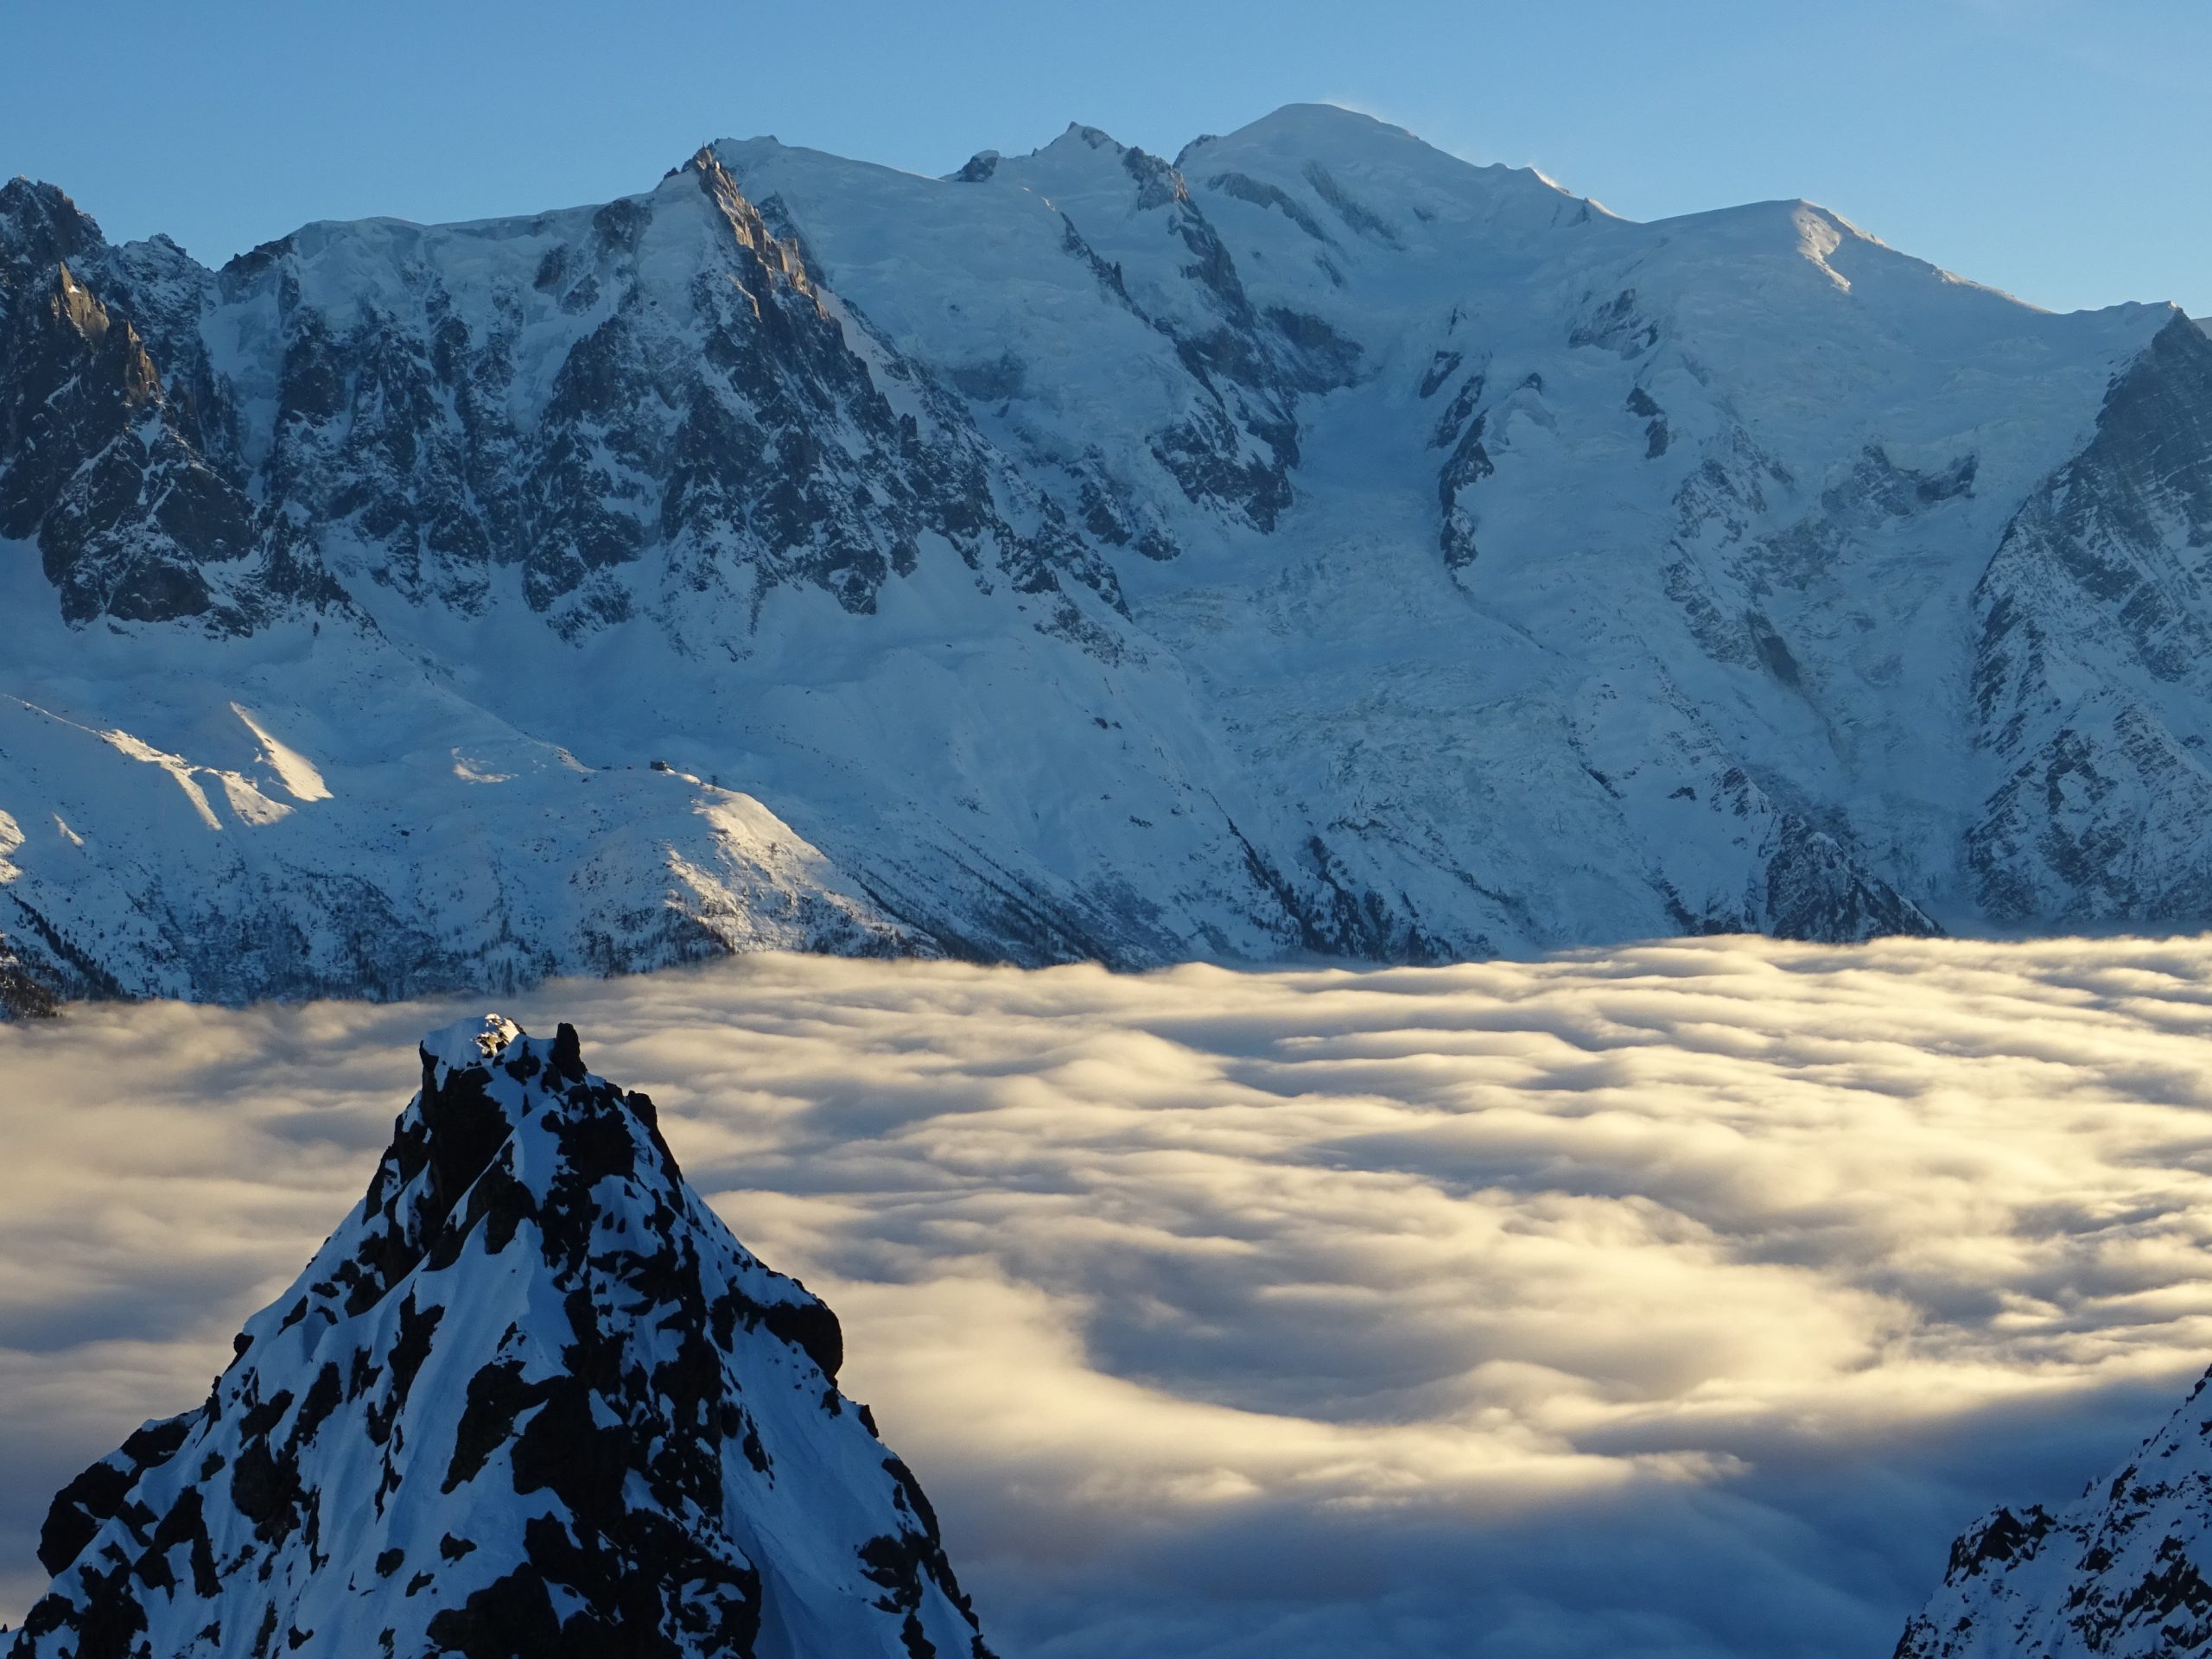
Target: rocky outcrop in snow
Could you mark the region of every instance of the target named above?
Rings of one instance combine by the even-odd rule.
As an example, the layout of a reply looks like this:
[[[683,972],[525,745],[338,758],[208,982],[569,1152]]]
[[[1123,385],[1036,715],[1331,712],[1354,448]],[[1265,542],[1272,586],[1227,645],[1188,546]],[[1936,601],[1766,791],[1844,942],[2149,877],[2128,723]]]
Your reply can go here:
[[[841,1330],[826,1306],[749,1255],[683,1181],[647,1100],[588,1072],[571,1027],[540,1040],[493,1018],[434,1033],[423,1046],[423,1079],[365,1196],[284,1296],[250,1321],[203,1406],[142,1428],[56,1497],[39,1552],[54,1582],[14,1637],[10,1659],[214,1659],[214,1656],[650,1656],[988,1659],[974,1614],[945,1558],[935,1516],[910,1470],[880,1443],[868,1410],[838,1392]]]
[[[2212,1403],[2207,1401],[2207,1376],[2167,1425],[2146,1442],[2128,1464],[2055,1513],[2040,1504],[1994,1510],[1955,1542],[1942,1586],[1909,1624],[1897,1649],[1897,1659],[2169,1659],[2212,1647]]]

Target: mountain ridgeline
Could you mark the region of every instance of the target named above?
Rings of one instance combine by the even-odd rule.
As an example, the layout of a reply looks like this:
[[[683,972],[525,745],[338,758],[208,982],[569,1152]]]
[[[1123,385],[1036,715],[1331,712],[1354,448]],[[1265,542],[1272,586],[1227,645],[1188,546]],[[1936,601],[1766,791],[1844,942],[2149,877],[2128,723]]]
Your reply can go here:
[[[1300,105],[1163,160],[1077,126],[1043,149],[925,178],[759,140],[709,145],[639,197],[473,225],[315,224],[210,270],[165,238],[116,245],[60,189],[17,179],[0,196],[0,1003],[21,1013],[82,995],[406,995],[778,947],[1012,960],[1443,960],[1685,931],[1750,930],[1826,941],[1954,929],[2196,928],[2212,922],[2212,340],[2171,307],[2050,315],[1913,260],[1802,201],[1631,224],[1528,171],[1470,165],[1349,111]]]

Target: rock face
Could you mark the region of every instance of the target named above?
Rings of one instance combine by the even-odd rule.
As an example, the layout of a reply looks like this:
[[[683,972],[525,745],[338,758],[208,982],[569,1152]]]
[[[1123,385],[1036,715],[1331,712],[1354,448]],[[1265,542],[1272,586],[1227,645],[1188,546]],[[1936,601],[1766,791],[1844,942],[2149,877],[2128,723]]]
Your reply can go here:
[[[480,1659],[621,1654],[791,1659],[818,1654],[982,1659],[989,1653],[940,1545],[936,1518],[910,1471],[878,1441],[868,1411],[839,1394],[840,1327],[827,1306],[753,1257],[687,1186],[656,1126],[652,1103],[587,1072],[572,1028],[537,1040],[495,1018],[435,1033],[423,1046],[423,1078],[365,1195],[285,1296],[249,1322],[203,1407],[143,1427],[58,1495],[39,1552],[54,1582],[15,1636],[10,1659],[134,1659],[461,1655]]]
[[[168,391],[138,330],[89,289],[72,263],[103,264],[110,253],[94,225],[56,189],[15,181],[0,189],[0,534],[36,543],[42,572],[57,591],[62,616],[79,625],[100,616],[151,624],[200,618],[223,632],[245,632],[283,599],[324,604],[339,596],[327,575],[298,557],[289,523],[258,512],[235,480],[211,464],[194,396]],[[136,252],[132,265],[187,264],[175,251],[157,243]]]
[[[2211,925],[2212,340],[2168,306],[2052,316],[1933,270],[1802,201],[1633,225],[1528,171],[1469,166],[1362,116],[1304,105],[1161,159],[1081,126],[1027,157],[988,153],[937,181],[753,139],[707,147],[645,194],[605,205],[467,225],[315,224],[211,271],[163,238],[118,246],[51,186],[0,187],[0,971],[9,1007],[88,995],[403,995],[774,947],[1007,958],[1433,960],[1697,930],[1853,940],[1882,931]]]
[[[2017,1511],[2002,1508],[1980,1520],[1955,1543],[1942,1587],[1908,1625],[1897,1649],[1897,1659],[2164,1659],[2212,1650],[2212,1440],[2211,1373],[2171,1421],[2122,1468],[2055,1513],[2038,1504]]]

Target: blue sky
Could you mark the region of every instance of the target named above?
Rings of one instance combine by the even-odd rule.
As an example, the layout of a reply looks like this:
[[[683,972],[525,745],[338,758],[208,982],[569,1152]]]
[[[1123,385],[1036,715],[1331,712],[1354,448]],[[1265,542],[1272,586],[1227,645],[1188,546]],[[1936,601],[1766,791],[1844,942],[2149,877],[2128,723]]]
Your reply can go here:
[[[1071,4],[1054,0],[772,5],[681,0],[354,5],[111,3],[97,10],[0,0],[0,175],[20,171],[61,184],[118,238],[164,230],[213,263],[312,219],[387,213],[427,220],[524,212],[643,189],[707,137],[761,134],[934,174],[981,149],[1030,149],[1076,118],[1164,154],[1293,100],[1332,99],[1386,117],[1471,159],[1531,164],[1630,217],[1649,218],[1770,197],[1807,195],[1909,251],[2055,309],[2164,298],[2212,314],[2212,218],[2206,214],[2212,8],[2202,0],[1876,0],[1793,6],[1719,0],[1490,3],[1490,0]]]

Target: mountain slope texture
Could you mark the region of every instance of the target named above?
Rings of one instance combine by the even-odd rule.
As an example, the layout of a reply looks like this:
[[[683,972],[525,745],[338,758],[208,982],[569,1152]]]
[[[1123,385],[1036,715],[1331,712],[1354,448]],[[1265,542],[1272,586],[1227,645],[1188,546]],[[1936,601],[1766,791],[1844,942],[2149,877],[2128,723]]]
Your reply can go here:
[[[2168,1424],[2147,1441],[2127,1465],[2054,1514],[2038,1503],[2018,1511],[2000,1508],[1974,1524],[1954,1546],[1943,1586],[1905,1630],[1896,1659],[2164,1659],[2212,1651],[2212,1433],[2209,1374]]]
[[[839,1395],[840,1329],[825,1306],[752,1257],[685,1184],[657,1128],[652,1103],[586,1072],[573,1029],[536,1041],[494,1018],[435,1033],[423,1046],[423,1078],[365,1197],[283,1297],[249,1322],[204,1406],[141,1429],[57,1497],[41,1535],[41,1560],[55,1579],[15,1637],[10,1659],[191,1659],[444,1655],[492,1659],[601,1656],[988,1659],[940,1544],[934,1514],[906,1466],[879,1444],[869,1413]]]
[[[1632,224],[1527,170],[1470,165],[1349,111],[1298,105],[1166,161],[1077,126],[1044,149],[928,179],[759,139],[708,146],[645,194],[601,206],[457,226],[318,223],[210,270],[165,238],[116,245],[57,188],[16,180],[0,196],[0,1001],[22,1011],[84,995],[404,995],[778,947],[1009,959],[1436,960],[1682,931],[1747,930],[1836,941],[1893,932],[2212,924],[2212,340],[2171,306],[2050,315],[1917,262],[1804,201]]]

